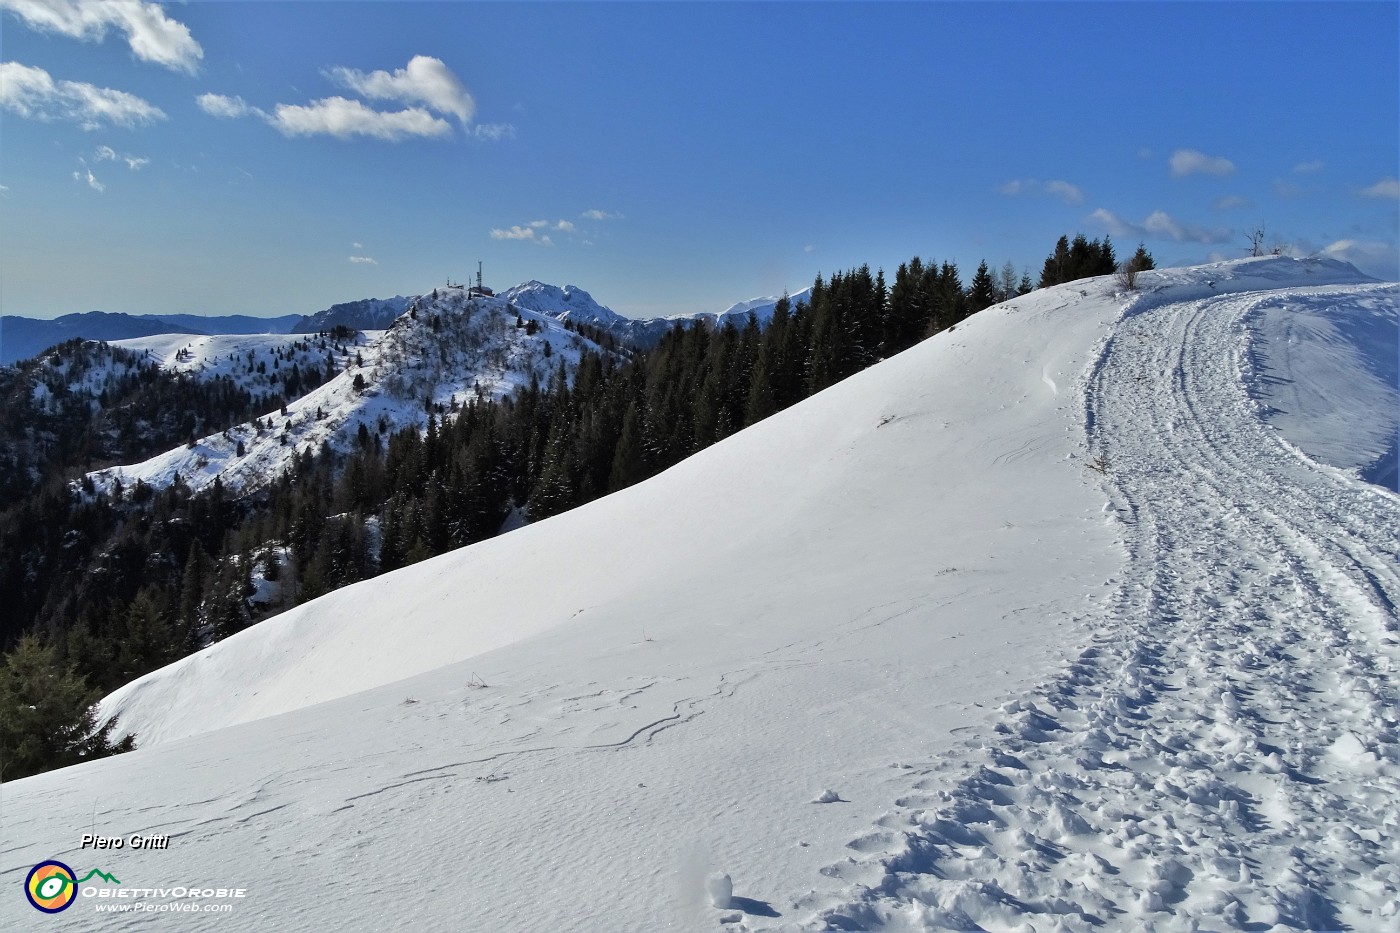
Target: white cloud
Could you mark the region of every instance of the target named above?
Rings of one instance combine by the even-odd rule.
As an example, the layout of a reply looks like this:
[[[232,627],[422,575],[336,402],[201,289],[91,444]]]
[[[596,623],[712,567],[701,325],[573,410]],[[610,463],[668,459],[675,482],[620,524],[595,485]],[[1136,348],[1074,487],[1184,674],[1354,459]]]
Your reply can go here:
[[[516,137],[516,128],[510,124],[478,124],[472,128],[472,135],[477,138],[495,141],[503,139],[512,139]]]
[[[1189,149],[1179,149],[1173,153],[1170,159],[1171,174],[1175,177],[1182,177],[1193,174],[1207,174],[1221,176],[1233,174],[1237,169],[1229,159],[1217,156],[1209,156],[1197,150]]]
[[[1143,222],[1143,227],[1150,233],[1168,237],[1179,242],[1192,242],[1206,244],[1226,243],[1230,238],[1230,231],[1219,228],[1208,230],[1198,227],[1180,224],[1164,211],[1158,210],[1149,215]]]
[[[501,240],[528,241],[544,246],[554,246],[554,241],[546,234],[537,236],[537,231],[550,227],[549,221],[535,221],[526,226],[514,225],[507,229],[494,228],[488,232],[492,239]],[[564,229],[557,226],[553,229]]]
[[[514,225],[508,229],[501,229],[497,228],[490,231],[490,235],[493,239],[502,240],[535,240],[535,229],[528,227],[522,227],[518,225]]]
[[[125,92],[67,80],[56,81],[42,68],[25,66],[16,62],[0,62],[0,108],[8,109],[21,117],[45,121],[64,120],[77,123],[84,129],[98,129],[103,123],[129,128],[147,124],[167,118],[165,113],[145,100]]]
[[[1059,198],[1067,204],[1072,206],[1083,203],[1084,199],[1083,192],[1076,186],[1066,181],[1060,180],[1052,180],[1045,183],[1045,190],[1047,194]]]
[[[1370,275],[1389,281],[1394,281],[1400,277],[1400,250],[1395,243],[1342,239],[1334,242],[1321,250],[1320,255],[1345,261],[1351,263]]]
[[[581,216],[586,219],[596,220],[623,219],[621,213],[610,213],[606,211],[596,209],[592,209],[584,212]]]
[[[456,116],[464,125],[470,122],[475,112],[475,104],[473,98],[460,81],[440,59],[419,55],[413,57],[405,68],[390,72],[380,70],[367,73],[343,67],[332,68],[328,73],[335,81],[370,99],[392,100],[410,104],[422,104],[436,111]]]
[[[1299,163],[1293,167],[1293,172],[1299,174],[1313,174],[1322,171],[1325,166],[1325,162],[1319,159]]]
[[[0,197],[7,196],[10,190],[8,186],[0,184]]]
[[[73,179],[80,182],[86,181],[87,185],[94,190],[101,192],[105,192],[105,185],[96,179],[91,170],[84,167],[83,171],[74,171],[72,174]]]
[[[1079,187],[1067,181],[1061,180],[1053,180],[1042,182],[1033,178],[1013,179],[1000,186],[997,191],[1006,196],[1013,197],[1023,194],[1043,194],[1058,198],[1068,205],[1073,206],[1084,202],[1084,194]]]
[[[1361,191],[1362,195],[1369,197],[1381,199],[1400,199],[1400,181],[1395,178],[1388,177],[1382,179],[1373,185]]]
[[[0,0],[0,9],[7,9],[19,16],[28,26],[38,31],[54,33],[84,41],[102,41],[111,26],[124,33],[131,50],[138,59],[193,74],[204,52],[185,25],[169,18],[158,4],[136,0]]]
[[[210,93],[200,94],[196,99],[198,106],[208,114],[215,117],[227,119],[244,117],[254,115],[266,118],[265,112],[248,104],[239,96],[229,96]]]
[[[353,255],[347,258],[349,262],[355,264],[373,264],[377,265],[377,261],[374,258],[366,256]]]
[[[575,229],[575,225],[569,221],[561,219],[554,226],[554,230],[561,232],[573,232]]]
[[[1276,195],[1282,198],[1292,198],[1301,196],[1305,190],[1299,185],[1293,182],[1283,179],[1275,179],[1273,183],[1273,188]]]
[[[110,147],[105,145],[99,145],[94,152],[93,158],[99,161],[120,161],[125,162],[130,170],[138,171],[144,166],[150,163],[150,158],[140,157],[118,153]]]
[[[1140,147],[1137,154],[1140,159],[1147,160],[1151,159],[1154,153],[1152,149],[1148,147]]]
[[[352,248],[358,250],[363,249],[362,243],[357,242],[352,243]]]
[[[279,104],[268,121],[286,136],[328,134],[345,140],[353,136],[364,136],[390,141],[397,141],[406,137],[439,137],[452,134],[451,125],[420,107],[394,112],[375,111],[361,102],[336,96],[316,101],[306,106]]]
[[[814,252],[816,248],[813,244],[808,244],[803,247],[803,252],[809,254]]]
[[[1222,212],[1251,206],[1251,202],[1246,198],[1236,195],[1230,195],[1219,198],[1213,202],[1212,206],[1214,210]]]
[[[450,124],[421,108],[411,108],[395,112],[378,111],[359,101],[337,96],[314,101],[306,105],[278,104],[272,114],[244,101],[241,97],[204,93],[195,98],[201,109],[213,116],[227,119],[255,116],[265,121],[287,136],[331,135],[341,139],[364,136],[390,141],[398,141],[407,137],[441,137],[452,133]]]
[[[1230,238],[1230,231],[1218,228],[1209,230],[1194,226],[1181,224],[1164,211],[1154,211],[1140,225],[1124,220],[1106,209],[1098,208],[1089,216],[1090,220],[1106,228],[1111,235],[1123,238],[1147,239],[1152,238],[1167,238],[1180,242],[1191,242],[1207,244],[1226,243]]]
[[[1143,236],[1146,232],[1144,228],[1131,225],[1124,221],[1108,210],[1099,207],[1090,215],[1089,220],[1105,227],[1111,235],[1120,237]]]

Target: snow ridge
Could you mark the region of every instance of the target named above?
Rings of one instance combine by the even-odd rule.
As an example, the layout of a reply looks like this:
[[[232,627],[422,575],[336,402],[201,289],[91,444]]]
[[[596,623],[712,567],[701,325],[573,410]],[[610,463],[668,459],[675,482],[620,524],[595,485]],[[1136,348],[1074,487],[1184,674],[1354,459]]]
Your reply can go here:
[[[1266,309],[1291,302],[1395,300],[1398,286],[1377,284],[1182,298],[1179,294],[1137,298],[1106,342],[1085,390],[1091,471],[1100,474],[1121,523],[1130,563],[1088,646],[1055,679],[1003,707],[991,735],[973,742],[957,774],[931,763],[872,832],[849,843],[856,853],[826,871],[851,887],[833,903],[814,893],[802,901],[818,929],[999,929],[1029,922],[1063,930],[1134,927],[1167,930],[1230,928],[1379,929],[1400,916],[1400,689],[1399,497],[1309,460],[1265,424],[1254,396],[1248,322]]]

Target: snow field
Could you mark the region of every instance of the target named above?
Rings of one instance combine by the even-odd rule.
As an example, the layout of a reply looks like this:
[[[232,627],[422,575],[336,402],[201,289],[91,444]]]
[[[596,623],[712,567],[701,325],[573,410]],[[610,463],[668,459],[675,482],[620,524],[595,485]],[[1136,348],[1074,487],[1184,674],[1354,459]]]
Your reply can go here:
[[[145,918],[150,929],[296,931],[334,925],[350,930],[1169,929],[1384,927],[1393,922],[1397,876],[1397,498],[1338,467],[1317,465],[1264,420],[1260,370],[1249,336],[1271,299],[1365,302],[1393,295],[1340,264],[1273,259],[1145,274],[1143,295],[1115,295],[1105,279],[1045,290],[988,311],[626,491],[532,526],[335,593],[265,622],[123,688],[103,703],[146,740],[137,752],[4,785],[0,884],[16,885],[39,859],[57,857],[87,871],[80,833],[170,833],[171,848],[107,862],[143,883],[240,883],[251,895],[232,915]],[[122,921],[74,908],[64,921],[75,930],[118,929]],[[34,923],[23,900],[0,899],[0,929]],[[727,906],[717,907],[706,880],[729,876]]]
[[[1394,285],[1239,295],[1131,308],[1109,341],[1086,394],[1090,441],[1124,525],[1130,562],[1089,646],[1059,676],[1005,707],[994,732],[970,744],[956,781],[936,775],[914,785],[874,833],[850,843],[858,853],[829,869],[854,885],[843,903],[818,906],[819,929],[1096,929],[1378,929],[1400,922],[1400,764],[1397,607],[1400,603],[1400,498],[1314,464],[1266,426],[1253,399],[1261,375],[1247,354],[1250,322],[1277,309],[1394,301]]]

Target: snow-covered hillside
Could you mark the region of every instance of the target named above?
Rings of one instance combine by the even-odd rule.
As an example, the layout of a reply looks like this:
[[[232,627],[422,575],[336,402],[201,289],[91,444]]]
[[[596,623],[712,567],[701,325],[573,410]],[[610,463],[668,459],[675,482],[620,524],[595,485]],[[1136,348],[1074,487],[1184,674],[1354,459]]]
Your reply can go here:
[[[203,437],[137,464],[109,468],[89,474],[99,490],[119,481],[127,488],[139,480],[160,489],[178,476],[194,491],[212,484],[217,476],[231,491],[255,488],[277,478],[297,455],[328,445],[339,452],[349,449],[362,425],[372,433],[387,434],[407,426],[425,427],[429,401],[448,413],[472,398],[501,398],[535,378],[544,383],[561,362],[572,372],[584,349],[601,349],[550,317],[516,309],[502,298],[468,297],[464,288],[441,289],[412,301],[388,330],[363,332],[348,340],[314,335],[193,337],[176,335],[122,341],[123,346],[148,350],[166,366],[205,378],[226,378],[263,392],[295,366],[334,371],[334,377],[279,409],[225,431]],[[527,333],[526,323],[534,320],[539,332]]]
[[[227,379],[240,388],[259,394],[274,392],[284,385],[293,367],[304,372],[332,365],[343,343],[312,335],[193,335],[185,333],[172,333],[110,341],[111,345],[139,353],[170,372],[183,373],[200,380]],[[364,345],[378,335],[366,335],[354,345]]]
[[[134,682],[103,702],[143,739],[141,751],[5,785],[1,878],[13,890],[42,858],[116,873],[63,918],[74,930],[120,929],[129,922],[96,911],[100,892],[183,885],[245,888],[229,914],[144,914],[147,927],[174,930],[557,930],[1386,928],[1400,912],[1400,694],[1399,497],[1356,476],[1375,444],[1330,438],[1334,466],[1308,458],[1306,437],[1325,409],[1306,405],[1279,420],[1288,384],[1366,394],[1366,353],[1331,352],[1324,368],[1302,344],[1357,332],[1341,318],[1373,312],[1375,332],[1394,330],[1400,287],[1370,282],[1342,263],[1269,258],[1141,275],[1141,292],[1119,294],[1109,278],[1076,282],[999,305],[626,491],[515,532],[325,596]],[[168,850],[80,850],[82,832],[169,834]],[[1294,328],[1295,353],[1263,352],[1288,310],[1336,325]],[[0,927],[30,928],[38,915],[18,897],[0,900]],[[732,878],[732,896],[719,907],[704,893],[710,872]]]

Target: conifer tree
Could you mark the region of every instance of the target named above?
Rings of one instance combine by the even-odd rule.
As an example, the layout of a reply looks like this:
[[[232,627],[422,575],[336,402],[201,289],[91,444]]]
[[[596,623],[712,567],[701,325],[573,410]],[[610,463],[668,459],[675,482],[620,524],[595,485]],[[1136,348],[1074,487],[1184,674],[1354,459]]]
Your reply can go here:
[[[997,299],[996,284],[991,275],[985,258],[980,264],[971,283],[967,298],[968,312],[975,313],[996,303]]]
[[[1143,271],[1155,269],[1155,262],[1150,252],[1148,252],[1144,244],[1140,242],[1135,253],[1129,260],[1137,271]]]
[[[134,748],[131,735],[116,741],[112,737],[118,725],[115,719],[99,727],[95,704],[101,695],[70,667],[61,665],[53,648],[43,646],[35,636],[28,635],[5,657],[0,669],[0,780],[8,781]]]

